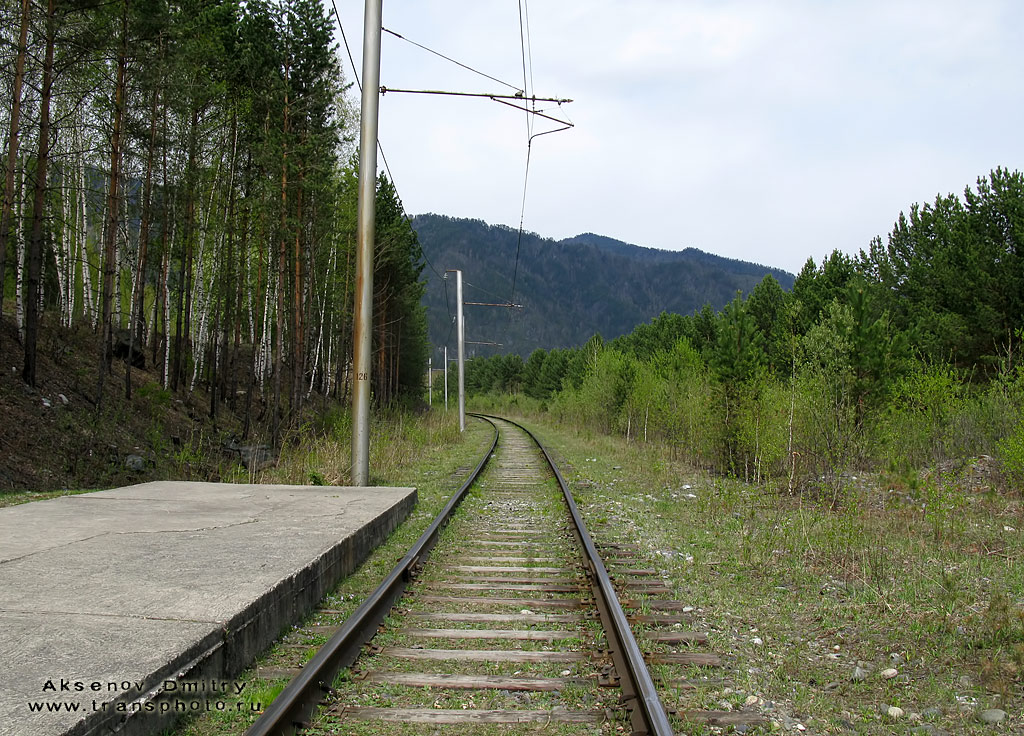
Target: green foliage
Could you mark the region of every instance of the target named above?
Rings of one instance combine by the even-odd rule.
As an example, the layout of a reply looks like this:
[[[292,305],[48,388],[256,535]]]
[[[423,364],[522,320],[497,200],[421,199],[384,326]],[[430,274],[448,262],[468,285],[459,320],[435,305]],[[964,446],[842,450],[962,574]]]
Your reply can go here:
[[[1013,363],[1020,334],[1006,331],[1002,343],[968,334],[973,323],[999,313],[1002,328],[1020,298],[980,294],[984,284],[1014,285],[1013,277],[977,254],[1003,261],[1010,270],[1017,262],[994,244],[1017,241],[1024,196],[1020,175],[997,170],[962,202],[954,197],[939,198],[934,206],[915,207],[896,223],[887,249],[877,239],[856,261],[836,250],[818,266],[810,259],[788,295],[771,275],[759,282],[745,299],[740,292],[717,315],[708,307],[688,316],[666,313],[607,344],[597,335],[575,350],[534,351],[525,362],[513,357],[478,359],[469,363],[472,389],[515,398],[519,392],[546,401],[553,415],[586,431],[620,434],[631,441],[660,443],[693,463],[755,482],[773,482],[823,495],[834,508],[850,502],[853,472],[880,463],[895,481],[924,503],[926,518],[938,536],[946,536],[964,500],[944,483],[921,483],[915,473],[923,467],[984,454],[997,454],[1011,482],[1024,482],[1024,375]],[[964,273],[978,293],[955,295],[957,273]],[[963,366],[965,354],[980,363]]]
[[[693,339],[695,332],[695,317],[663,312],[649,323],[637,325],[631,333],[619,337],[610,342],[612,347],[639,359],[649,359],[659,351],[670,350],[677,341],[683,338]]]
[[[956,536],[962,524],[962,514],[967,504],[965,492],[952,478],[945,477],[941,474],[930,474],[915,488],[916,496],[921,499],[926,522],[931,526],[934,539],[938,542],[950,539]]]
[[[152,382],[148,382],[139,387],[138,392],[138,396],[151,404],[155,407],[166,407],[170,405],[172,396],[170,391],[162,388],[159,384]]]
[[[719,325],[717,347],[713,354],[713,362],[718,378],[728,386],[736,386],[746,381],[760,368],[766,364],[766,356],[764,350],[764,337],[741,297],[738,293],[733,301],[728,304],[721,314]]]
[[[652,408],[657,414],[657,407],[663,405],[667,397],[668,385],[651,363],[639,362],[634,359],[626,358],[630,366],[632,378],[627,387],[622,409],[626,424],[625,433],[628,439],[634,437],[646,442],[648,438],[648,429]],[[619,424],[623,423],[620,417]]]
[[[542,349],[536,349],[529,357],[523,366],[521,377],[523,384],[523,388],[527,395],[533,398],[544,399],[550,396],[551,390],[545,391],[541,384],[541,376],[545,360],[547,357],[547,352]]]
[[[509,392],[514,394],[519,392],[522,386],[522,377],[524,366],[522,359],[518,355],[512,354],[504,356],[497,356],[495,359],[495,373],[494,380],[495,384],[506,387]]]
[[[425,286],[420,280],[424,262],[418,238],[405,214],[393,184],[381,174],[376,184],[376,209],[374,269],[375,295],[374,299],[375,319],[379,326],[374,332],[375,351],[384,353],[387,358],[379,363],[392,368],[372,373],[375,399],[382,404],[410,397],[421,397],[424,386],[423,368],[426,364],[429,350],[426,338],[426,313],[421,301]]]
[[[852,390],[855,376],[851,364],[852,343],[850,337],[854,322],[850,307],[833,301],[819,322],[806,333],[800,344],[802,359],[798,361],[792,378],[793,456],[791,471],[797,484],[816,486],[828,490],[836,498],[842,489],[844,475],[859,452],[862,435],[857,420],[856,406]]]
[[[995,440],[995,454],[1001,463],[1003,471],[1011,483],[1018,488],[1024,485],[1024,367],[1011,368],[1008,362],[1002,371],[986,392],[986,404],[991,410],[986,413],[988,436]]]
[[[327,438],[348,437],[351,431],[352,414],[349,408],[333,404],[326,409],[317,413],[312,425],[315,434]]]
[[[204,449],[203,434],[201,430],[198,436],[190,436],[173,454],[174,463],[178,466],[178,475],[183,478],[192,478],[195,470],[204,464]]]
[[[880,239],[873,241],[867,252],[861,252],[858,265],[862,273],[879,286],[879,292],[900,328],[910,334],[917,349],[932,360],[951,361],[962,367],[995,368],[1001,348],[1024,320],[1024,247],[1024,175],[998,168],[987,177],[979,177],[975,191],[965,189],[963,202],[955,195],[938,196],[933,204],[911,206],[909,217],[901,213],[885,246]]]
[[[898,380],[893,388],[892,398],[883,414],[879,417],[877,426],[879,450],[887,465],[903,469],[917,467],[950,456],[949,451],[953,449],[953,436],[954,420],[961,415],[967,402],[966,388],[953,369],[944,365],[919,365],[917,369]]]
[[[545,357],[535,385],[534,392],[542,398],[550,398],[553,394],[561,389],[569,368],[570,356],[579,351],[552,350]]]
[[[1024,484],[1024,420],[1021,420],[1002,438],[997,443],[997,455],[1001,462],[1004,471],[1013,484],[1019,487]]]
[[[793,285],[792,297],[800,306],[798,311],[799,317],[800,332],[805,333],[828,309],[832,301],[842,299],[855,274],[855,268],[853,260],[835,249],[828,258],[817,268],[812,257],[808,259]]]
[[[790,299],[777,280],[770,273],[756,286],[747,298],[745,305],[747,311],[753,321],[760,339],[765,361],[770,369],[777,373],[785,373],[789,367],[791,356],[791,339],[792,333]]]
[[[37,143],[52,141],[54,162],[41,185],[47,188],[43,307],[54,313],[41,324],[72,326],[77,322],[133,332],[134,344],[163,378],[161,390],[186,393],[205,387],[213,417],[224,402],[239,412],[244,398],[247,430],[264,421],[293,427],[303,419],[302,403],[313,393],[347,399],[351,364],[358,175],[352,159],[355,120],[334,38],[334,19],[320,0],[192,0],[170,5],[162,0],[58,6],[61,28],[53,39],[59,73],[54,78],[52,128],[42,136],[42,114],[23,116],[19,150],[12,150],[13,181],[27,180]],[[374,399],[383,405],[421,397],[427,352],[420,244],[389,180],[377,180],[372,386]],[[26,58],[26,80],[40,88],[44,23],[40,15]],[[32,208],[26,199],[4,226],[2,249],[13,252],[10,234],[26,237]],[[142,398],[152,406],[165,398],[146,387]],[[108,345],[103,345],[101,365],[109,363]],[[120,255],[113,259],[114,232]]]
[[[553,408],[556,414],[580,426],[587,426],[600,432],[609,433],[621,426],[622,412],[632,380],[633,365],[624,355],[612,350],[598,349],[588,362],[588,368],[578,388],[568,387],[558,396]]]
[[[780,477],[789,471],[787,460],[789,448],[789,414],[791,399],[789,386],[766,371],[761,371],[745,385],[739,396],[734,418],[736,429],[737,451],[744,478],[754,482],[761,482],[773,477]]]
[[[657,353],[654,358],[654,364],[664,384],[664,402],[654,407],[653,417],[659,433],[668,445],[673,455],[679,455],[698,465],[709,464],[720,442],[722,430],[718,413],[720,389],[703,359],[687,340],[681,339],[670,350]]]

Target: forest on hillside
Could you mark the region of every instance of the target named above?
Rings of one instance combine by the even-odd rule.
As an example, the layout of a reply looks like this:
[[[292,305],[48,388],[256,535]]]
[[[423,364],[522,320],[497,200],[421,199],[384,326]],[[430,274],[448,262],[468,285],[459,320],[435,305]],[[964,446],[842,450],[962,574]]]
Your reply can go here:
[[[645,442],[663,442],[672,452],[707,468],[755,481],[774,480],[793,488],[814,488],[838,495],[853,469],[874,468],[901,477],[929,465],[984,455],[996,456],[1007,479],[1024,482],[1024,372],[1020,353],[1024,330],[1024,174],[998,168],[959,195],[948,195],[900,214],[886,240],[877,237],[853,258],[835,250],[819,264],[809,258],[789,293],[771,276],[718,312],[707,307],[690,314],[667,313],[608,343],[597,334],[582,347],[475,359],[466,364],[467,393],[503,397],[506,402],[527,396],[560,420]]]
[[[304,400],[314,392],[346,399],[351,346],[357,182],[352,147],[358,129],[333,41],[333,21],[318,0],[146,0],[85,3],[68,0],[3,0],[0,6],[4,175],[0,237],[0,315],[15,319],[21,345],[0,345],[0,355],[23,354],[22,379],[36,386],[41,335],[72,329],[94,331],[97,374],[93,403],[102,405],[105,390],[131,391],[130,365],[156,367],[164,390],[190,392],[201,386],[210,391],[210,414],[242,395],[264,394],[275,439],[281,427],[295,422]],[[378,179],[374,285],[374,397],[383,404],[419,390],[426,353],[419,244],[391,183]],[[124,388],[109,385],[114,354],[130,358]]]
[[[414,216],[413,223],[426,257],[438,268],[463,270],[466,301],[491,304],[514,302],[522,308],[503,309],[492,306],[469,306],[466,311],[466,340],[501,344],[497,346],[469,344],[469,355],[488,355],[511,352],[526,355],[536,348],[565,348],[582,344],[595,332],[610,338],[625,334],[664,311],[687,313],[708,304],[717,310],[729,302],[738,290],[747,293],[768,273],[788,289],[794,276],[779,269],[730,259],[688,248],[679,252],[647,248],[588,233],[557,241],[508,227],[472,220],[428,214]],[[440,283],[440,277],[428,271],[425,299],[431,343],[453,347],[451,328],[455,297],[453,285]]]

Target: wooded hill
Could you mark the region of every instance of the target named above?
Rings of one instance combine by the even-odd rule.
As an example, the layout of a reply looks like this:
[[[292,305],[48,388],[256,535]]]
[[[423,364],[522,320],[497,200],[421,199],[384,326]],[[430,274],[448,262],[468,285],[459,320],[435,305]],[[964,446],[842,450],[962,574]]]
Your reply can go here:
[[[357,177],[351,164],[357,121],[348,102],[334,38],[334,23],[319,0],[246,0],[85,4],[56,0],[0,3],[1,132],[5,155],[0,240],[0,312],[14,313],[19,345],[3,345],[5,367],[22,357],[21,377],[30,388],[47,379],[36,369],[40,347],[50,336],[86,325],[94,331],[97,378],[86,398],[101,407],[116,353],[132,356],[129,364],[156,366],[164,389],[188,395],[198,386],[209,389],[211,415],[244,397],[247,429],[252,405],[263,407],[252,419],[271,425],[275,440],[281,427],[297,423],[302,404],[312,393],[346,399],[351,346]],[[422,256],[393,188],[382,176],[378,181],[374,309],[374,397],[383,404],[419,390],[426,357],[419,274]],[[128,374],[123,391],[132,393]]]
[[[548,349],[582,345],[596,332],[611,340],[665,312],[688,314],[709,305],[715,312],[735,297],[738,290],[747,293],[769,273],[786,289],[792,288],[794,276],[781,270],[709,254],[693,248],[675,252],[642,247],[589,233],[558,241],[524,231],[521,240],[515,228],[427,213],[412,218],[424,254],[438,272],[462,268],[466,302],[507,303],[510,299],[524,308],[517,311],[492,307],[466,307],[466,340],[501,343],[501,347],[468,345],[468,354],[517,353],[524,356],[539,348]],[[455,346],[451,318],[456,309],[454,275],[450,276],[447,291],[437,274],[425,268],[429,336],[432,344]]]

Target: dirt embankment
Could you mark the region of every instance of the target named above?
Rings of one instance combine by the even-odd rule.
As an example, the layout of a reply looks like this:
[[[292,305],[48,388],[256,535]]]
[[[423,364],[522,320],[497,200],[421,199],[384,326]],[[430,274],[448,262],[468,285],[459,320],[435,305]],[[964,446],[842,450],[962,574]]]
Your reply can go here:
[[[145,368],[131,367],[131,400],[126,399],[126,361],[116,356],[100,397],[98,381],[99,352],[97,335],[86,326],[69,330],[48,325],[42,332],[38,349],[37,386],[29,387],[21,378],[24,352],[12,317],[0,318],[0,492],[112,487],[159,478],[191,478],[214,480],[237,467],[237,460],[224,451],[224,445],[241,434],[242,423],[227,405],[221,407],[216,422],[210,418],[209,396],[203,391],[175,394],[162,389],[162,372],[154,369],[149,355],[145,356]]]

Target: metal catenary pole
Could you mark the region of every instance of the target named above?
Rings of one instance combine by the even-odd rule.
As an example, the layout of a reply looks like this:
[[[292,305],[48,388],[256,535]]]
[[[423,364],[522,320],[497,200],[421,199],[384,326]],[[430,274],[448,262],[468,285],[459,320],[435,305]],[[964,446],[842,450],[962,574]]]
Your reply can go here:
[[[367,486],[369,481],[369,423],[371,390],[373,261],[378,124],[378,107],[380,80],[380,48],[382,21],[382,0],[366,0],[364,14],[360,148],[356,268],[356,285],[353,336],[352,483],[356,486]]]
[[[444,348],[444,389],[445,411],[448,412],[448,372],[449,370],[448,349],[446,345]]]
[[[432,406],[432,357],[428,357],[428,369],[427,373],[428,385],[428,406]]]
[[[458,346],[458,390],[459,422],[460,432],[465,432],[465,385],[464,362],[465,327],[463,305],[463,293],[462,270],[456,270],[457,300],[457,324]]]

